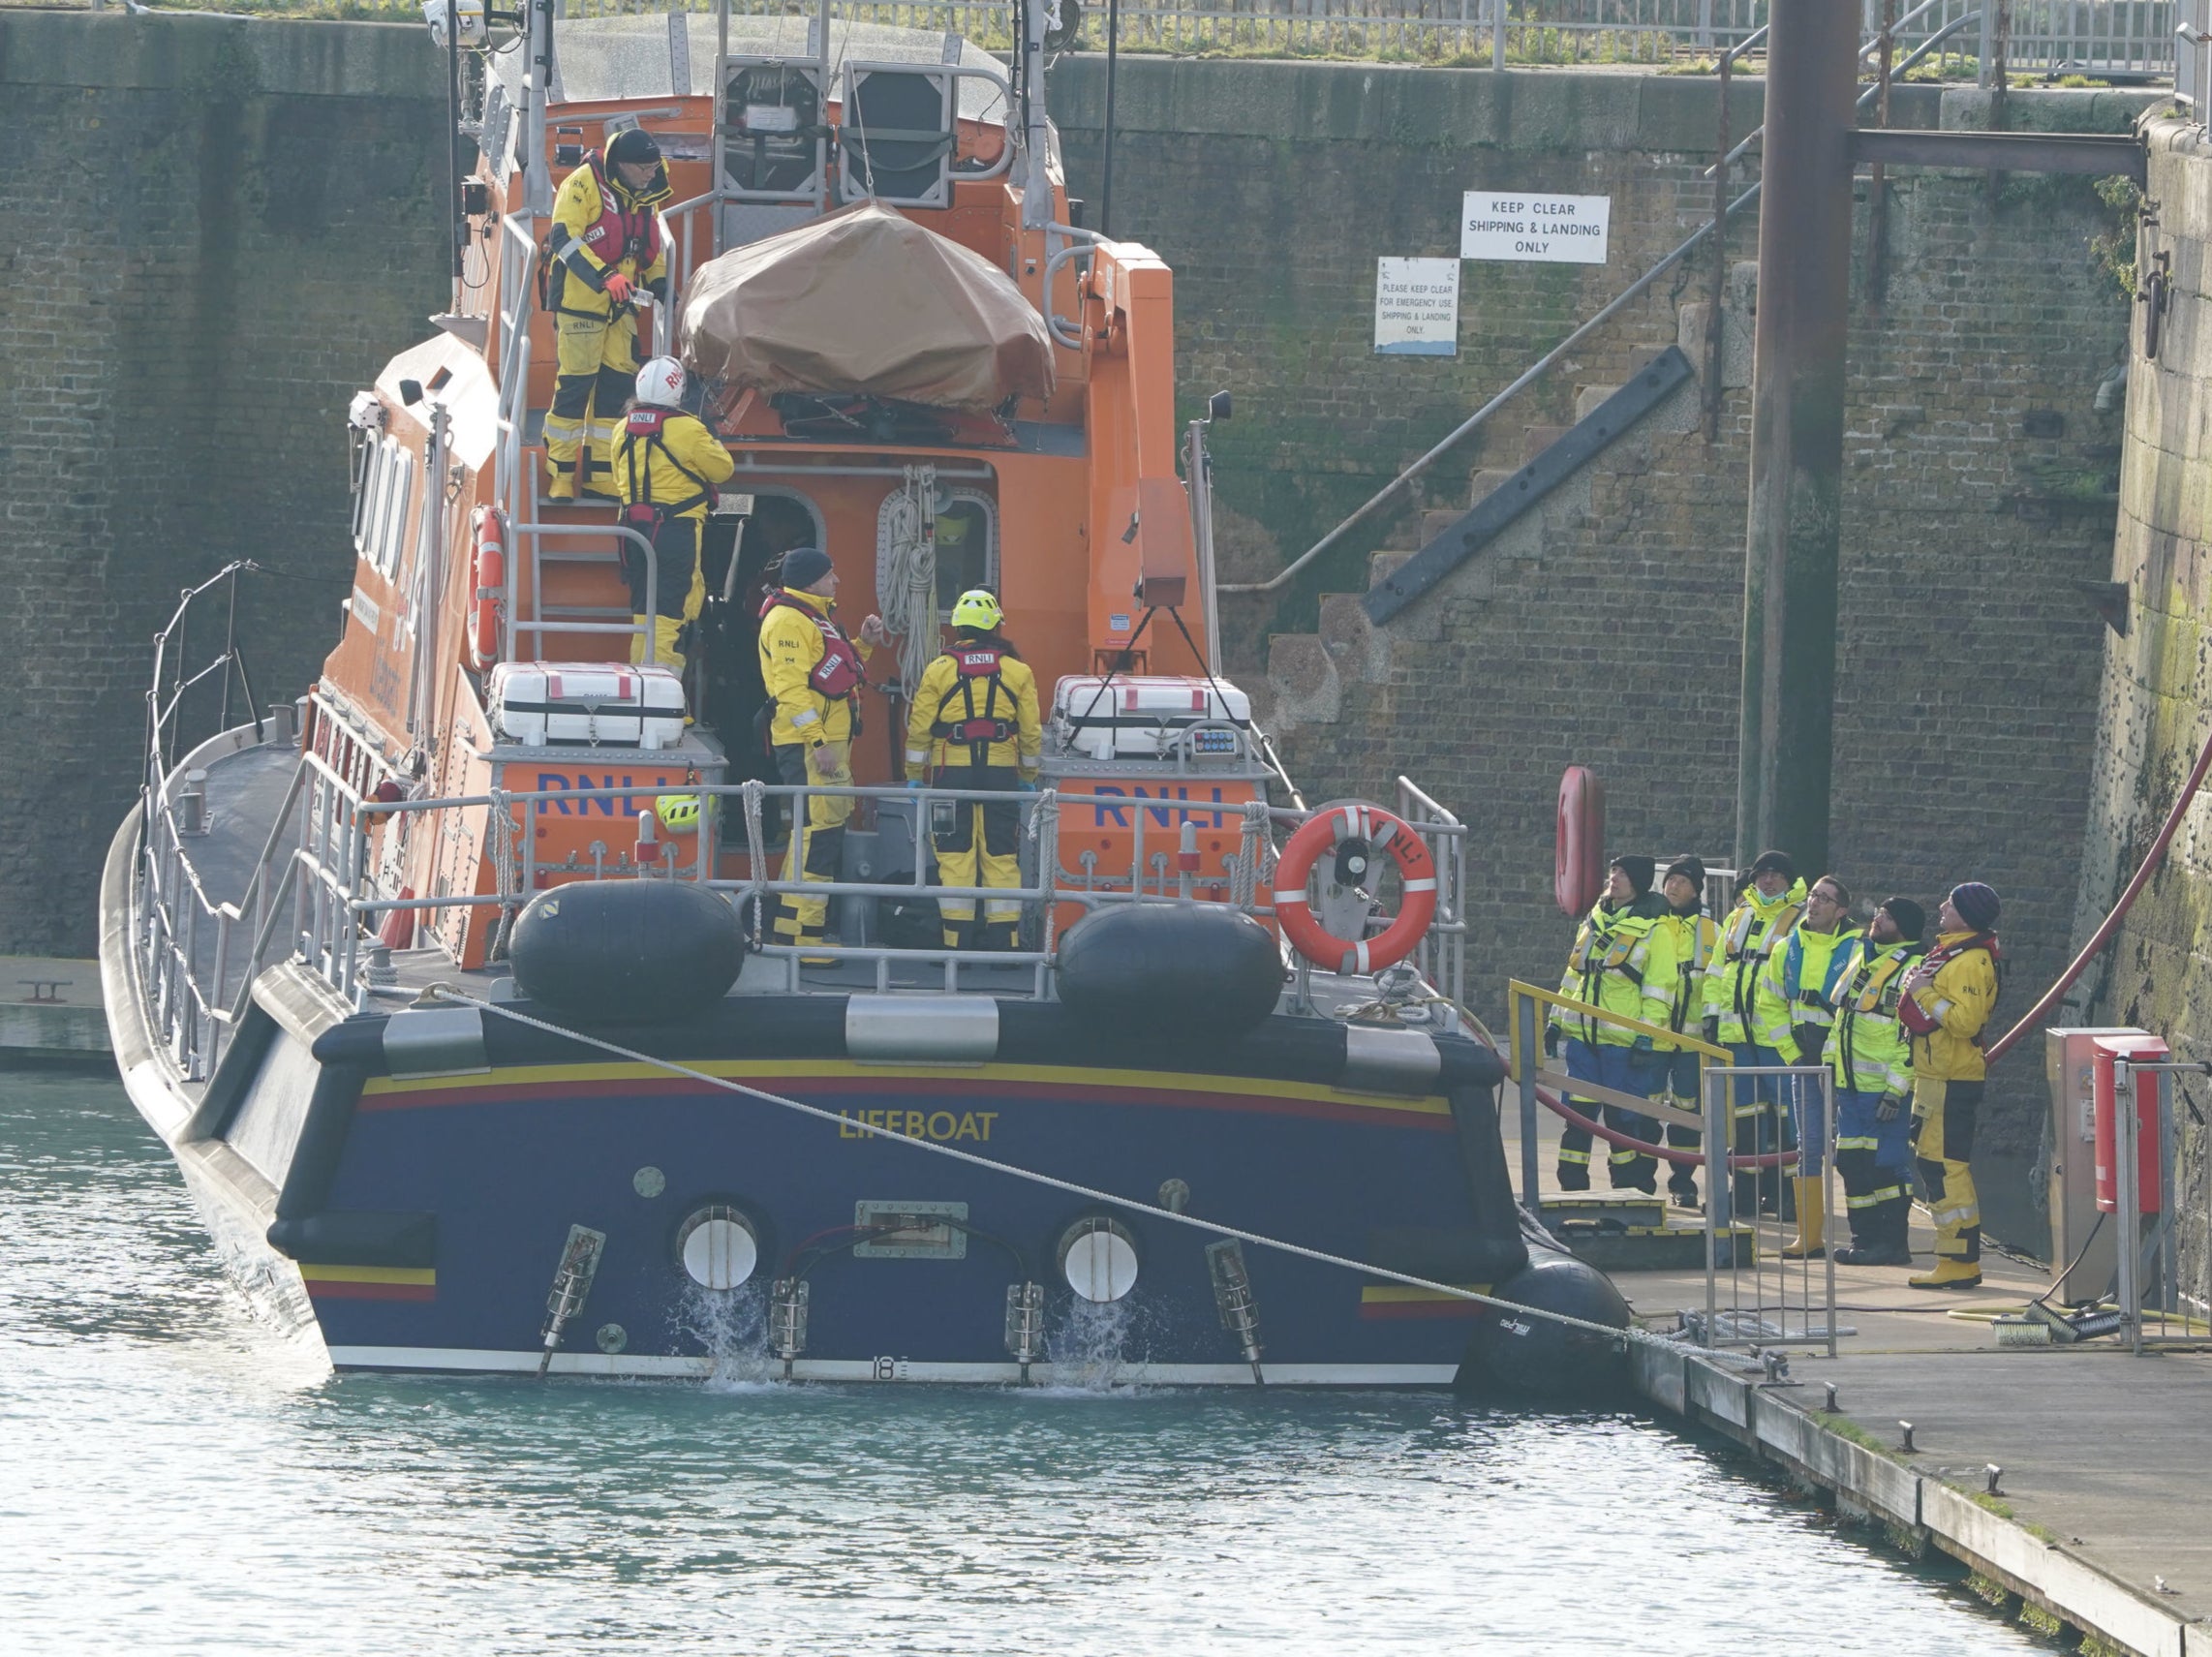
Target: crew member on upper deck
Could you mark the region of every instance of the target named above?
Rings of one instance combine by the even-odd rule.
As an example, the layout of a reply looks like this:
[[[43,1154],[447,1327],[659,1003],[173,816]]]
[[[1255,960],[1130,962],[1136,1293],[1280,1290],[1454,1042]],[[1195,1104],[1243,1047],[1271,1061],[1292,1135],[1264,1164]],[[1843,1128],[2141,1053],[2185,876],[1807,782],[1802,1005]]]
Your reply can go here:
[[[803,545],[783,554],[777,583],[761,611],[759,650],[763,680],[773,702],[769,740],[783,782],[795,786],[813,783],[851,787],[850,746],[859,729],[857,695],[864,681],[864,663],[884,635],[879,616],[867,616],[857,640],[848,639],[832,617],[838,577],[825,551]],[[854,809],[851,795],[809,794],[803,816],[794,809],[794,833],[785,867],[804,882],[829,882],[839,876],[845,827]],[[826,897],[783,896],[773,928],[781,944],[821,944],[826,938]],[[832,964],[834,957],[801,957],[809,965]]]
[[[1013,791],[1033,789],[1040,763],[1042,728],[1033,672],[1001,633],[1002,614],[994,594],[979,588],[963,594],[951,611],[952,648],[933,660],[924,671],[909,711],[905,768],[909,787],[920,787],[934,759],[945,787]],[[1016,803],[962,801],[956,802],[951,830],[933,836],[942,885],[1018,888],[1020,811]],[[939,899],[944,946],[1014,949],[1022,911],[1018,902],[987,899],[980,937],[976,936],[976,905],[971,898]]]
[[[716,498],[716,486],[733,475],[735,459],[700,419],[682,409],[688,376],[675,357],[654,357],[636,376],[634,401],[626,417],[615,468],[625,506],[624,526],[646,536],[655,548],[656,589],[653,598],[656,659],[682,674],[686,661],[677,644],[683,629],[702,612],[706,590],[700,556],[701,528]],[[630,588],[633,621],[642,629],[647,609],[647,563],[626,537],[623,543],[623,569]],[[643,632],[632,639],[631,661],[642,660]]]
[[[562,184],[554,203],[545,301],[556,318],[557,359],[553,400],[544,422],[549,498],[568,499],[580,494],[614,499],[609,460],[616,437],[616,416],[637,369],[635,293],[640,287],[666,297],[666,252],[660,235],[658,210],[672,195],[657,141],[639,127],[619,133],[603,153],[592,151]]]

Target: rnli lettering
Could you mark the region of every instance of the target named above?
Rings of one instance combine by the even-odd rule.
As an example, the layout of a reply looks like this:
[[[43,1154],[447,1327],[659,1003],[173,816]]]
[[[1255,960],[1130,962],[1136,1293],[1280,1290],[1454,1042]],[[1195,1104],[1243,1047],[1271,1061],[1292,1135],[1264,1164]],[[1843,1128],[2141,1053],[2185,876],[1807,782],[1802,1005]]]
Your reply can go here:
[[[884,1134],[939,1142],[966,1140],[989,1142],[998,1112],[975,1112],[925,1111],[889,1108],[840,1112],[839,1135],[841,1139],[863,1139]]]
[[[653,790],[676,785],[675,781],[665,776],[651,776],[640,781],[628,774],[617,777],[610,773],[597,779],[587,772],[574,775],[540,771],[536,778],[535,790],[541,793],[638,787]],[[632,817],[640,809],[650,809],[651,795],[643,808],[630,794],[570,801],[558,799],[539,803],[541,812],[564,815],[599,815]]]
[[[1179,805],[1151,805],[1144,812],[1160,827],[1175,826],[1187,819],[1205,822],[1216,830],[1223,826],[1223,813]],[[1187,785],[1161,785],[1156,794],[1138,784],[1126,789],[1099,782],[1089,789],[1095,796],[1130,797],[1135,800],[1189,801],[1192,793]],[[1097,804],[1094,808],[1094,827],[1114,826],[1128,828],[1127,809]],[[1222,790],[1216,785],[1211,791],[1211,801],[1217,806],[1223,799]]]

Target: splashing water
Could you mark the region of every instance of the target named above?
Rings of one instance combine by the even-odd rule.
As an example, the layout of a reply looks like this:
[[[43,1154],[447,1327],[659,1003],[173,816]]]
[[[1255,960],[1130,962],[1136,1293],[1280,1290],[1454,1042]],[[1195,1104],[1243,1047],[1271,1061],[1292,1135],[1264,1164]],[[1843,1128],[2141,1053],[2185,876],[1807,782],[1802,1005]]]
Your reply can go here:
[[[679,1328],[704,1347],[711,1364],[705,1385],[710,1392],[738,1392],[776,1385],[777,1370],[768,1348],[765,1293],[754,1283],[731,1290],[718,1291],[695,1285],[688,1286],[679,1309]]]
[[[1143,1360],[1130,1360],[1126,1350],[1134,1320],[1130,1297],[1120,1301],[1098,1304],[1075,1297],[1065,1317],[1048,1330],[1045,1342],[1051,1389],[1091,1393],[1132,1389],[1142,1379]]]

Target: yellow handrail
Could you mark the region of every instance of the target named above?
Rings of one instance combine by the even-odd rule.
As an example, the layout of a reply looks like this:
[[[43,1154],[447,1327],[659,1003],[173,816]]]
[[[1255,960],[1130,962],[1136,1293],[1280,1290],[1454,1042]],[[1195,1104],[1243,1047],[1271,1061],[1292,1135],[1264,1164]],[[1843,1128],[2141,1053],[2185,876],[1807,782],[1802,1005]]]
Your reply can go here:
[[[1734,1054],[1700,1037],[1610,1012],[1602,1007],[1519,980],[1509,980],[1509,1024],[1518,1030],[1519,1001],[1524,997],[1588,1017],[1609,1025],[1665,1041],[1675,1051],[1687,1051],[1726,1061],[1734,1060]],[[1509,1062],[1515,1063],[1513,1080],[1520,1080],[1517,1061],[1509,1055]]]

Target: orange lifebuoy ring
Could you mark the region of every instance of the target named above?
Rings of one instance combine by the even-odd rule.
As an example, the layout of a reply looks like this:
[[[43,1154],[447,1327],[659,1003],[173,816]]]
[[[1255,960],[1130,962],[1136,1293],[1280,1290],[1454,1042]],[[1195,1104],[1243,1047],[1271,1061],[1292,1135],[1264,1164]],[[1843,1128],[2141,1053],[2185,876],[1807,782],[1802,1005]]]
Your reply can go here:
[[[1381,808],[1357,801],[1325,806],[1297,830],[1285,846],[1275,876],[1274,910],[1285,936],[1302,956],[1331,971],[1366,973],[1396,963],[1411,953],[1434,918],[1438,880],[1428,845],[1409,825]],[[1366,841],[1375,851],[1387,853],[1398,868],[1404,897],[1398,917],[1379,937],[1347,941],[1325,932],[1314,917],[1306,891],[1306,880],[1321,857],[1349,837]]]
[[[501,659],[506,584],[504,517],[496,507],[477,507],[473,516],[473,559],[471,576],[472,591],[466,645],[471,666],[479,672],[486,671]]]
[[[1555,900],[1564,914],[1579,920],[1596,903],[1606,884],[1607,864],[1604,857],[1605,797],[1603,784],[1594,772],[1583,766],[1569,766],[1563,772],[1559,788],[1555,843]]]

